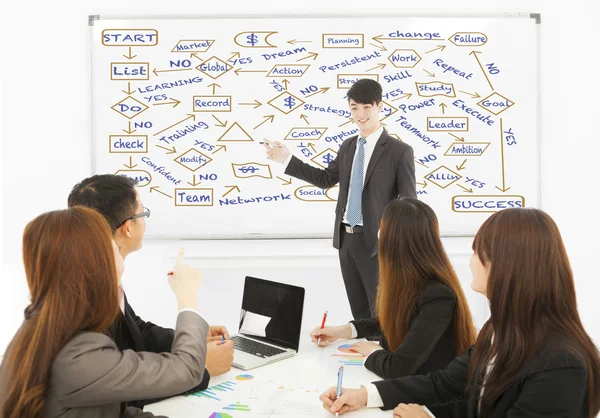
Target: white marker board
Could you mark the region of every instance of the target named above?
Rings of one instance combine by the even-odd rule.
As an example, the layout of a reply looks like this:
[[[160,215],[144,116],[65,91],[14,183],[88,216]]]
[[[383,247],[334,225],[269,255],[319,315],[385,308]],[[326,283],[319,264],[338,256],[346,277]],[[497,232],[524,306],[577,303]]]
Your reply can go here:
[[[383,84],[384,108],[381,118],[388,131],[414,148],[418,197],[432,206],[439,218],[443,236],[474,235],[483,220],[499,208],[540,205],[538,43],[540,15],[510,16],[320,16],[255,16],[179,18],[90,17],[92,37],[94,172],[117,173],[137,178],[143,203],[153,211],[147,226],[149,238],[310,238],[332,236],[337,187],[324,191],[283,174],[282,166],[267,159],[259,142],[264,138],[282,141],[302,160],[323,168],[335,156],[342,142],[358,132],[350,117],[345,92],[358,78],[371,77]]]

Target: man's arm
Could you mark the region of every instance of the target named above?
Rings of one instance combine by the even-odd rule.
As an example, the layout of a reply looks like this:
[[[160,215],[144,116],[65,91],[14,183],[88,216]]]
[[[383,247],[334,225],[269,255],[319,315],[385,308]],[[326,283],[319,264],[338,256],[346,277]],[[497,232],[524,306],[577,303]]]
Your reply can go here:
[[[397,169],[397,176],[398,198],[407,197],[416,197],[416,183],[415,172],[414,155],[412,147],[407,145],[407,149],[402,153]]]
[[[285,173],[323,189],[329,188],[335,185],[339,182],[339,178],[338,155],[329,165],[326,169],[317,168],[305,163],[293,155],[289,163],[285,169]]]

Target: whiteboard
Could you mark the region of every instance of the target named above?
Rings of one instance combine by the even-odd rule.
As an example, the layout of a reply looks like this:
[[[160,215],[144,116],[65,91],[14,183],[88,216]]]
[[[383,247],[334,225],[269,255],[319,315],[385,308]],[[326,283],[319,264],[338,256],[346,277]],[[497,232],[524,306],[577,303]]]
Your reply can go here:
[[[282,165],[266,159],[262,138],[283,141],[295,156],[314,166],[325,167],[336,155],[343,141],[359,132],[350,117],[345,92],[359,78],[376,78],[384,88],[382,122],[389,133],[412,146],[415,157],[418,197],[435,209],[443,236],[472,236],[490,214],[505,207],[540,206],[539,72],[538,63],[539,14],[507,16],[215,16],[184,18],[151,17],[104,18],[90,16],[92,40],[93,161],[94,173],[116,173],[138,179],[141,202],[153,212],[146,229],[150,238],[315,238],[332,236],[337,187],[322,190],[284,174]]]

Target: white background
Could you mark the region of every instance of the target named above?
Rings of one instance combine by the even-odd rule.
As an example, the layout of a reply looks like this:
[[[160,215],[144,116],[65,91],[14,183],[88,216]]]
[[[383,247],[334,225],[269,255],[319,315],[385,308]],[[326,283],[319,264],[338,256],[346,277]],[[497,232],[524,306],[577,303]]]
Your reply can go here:
[[[352,0],[325,2],[314,0],[288,5],[281,2],[231,0],[217,3],[149,0],[128,2],[95,0],[84,2],[57,2],[27,1],[12,3],[10,11],[0,12],[2,33],[2,212],[3,270],[0,279],[0,353],[4,349],[20,323],[28,295],[20,259],[21,236],[25,224],[41,212],[65,207],[67,195],[74,184],[91,173],[91,148],[90,55],[88,15],[227,13],[230,9],[238,13],[396,13],[541,12],[542,126],[542,206],[557,222],[563,235],[575,274],[580,313],[585,326],[596,342],[600,342],[600,309],[598,305],[598,214],[600,209],[595,162],[600,150],[600,142],[594,124],[597,119],[598,84],[595,76],[596,44],[599,34],[597,16],[589,10],[590,1],[574,0],[567,3],[534,1],[445,1],[372,3]],[[203,311],[210,322],[234,324],[238,314],[243,276],[247,274],[298,283],[306,286],[305,328],[318,324],[324,309],[330,309],[329,324],[350,320],[349,309],[342,288],[337,257],[328,240],[293,242],[186,242],[185,246],[192,262],[204,271],[204,281],[200,298]],[[144,250],[128,258],[124,282],[132,304],[142,317],[166,325],[173,326],[176,308],[164,275],[179,242],[147,242]],[[471,239],[444,240],[468,296],[478,327],[488,316],[485,299],[469,290],[470,274],[467,265],[470,252]],[[152,217],[148,222],[162,222]]]

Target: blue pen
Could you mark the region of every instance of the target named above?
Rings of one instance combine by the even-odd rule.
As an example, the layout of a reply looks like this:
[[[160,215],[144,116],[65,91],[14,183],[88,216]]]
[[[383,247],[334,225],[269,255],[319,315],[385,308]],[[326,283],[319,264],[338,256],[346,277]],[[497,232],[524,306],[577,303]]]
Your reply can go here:
[[[225,338],[223,334],[222,337],[222,345],[225,341]]]
[[[343,369],[344,371],[343,365],[339,367],[338,373],[337,390],[336,397],[338,398],[341,396],[342,392],[342,391]],[[336,412],[335,415],[337,417],[339,416],[339,412]]]

